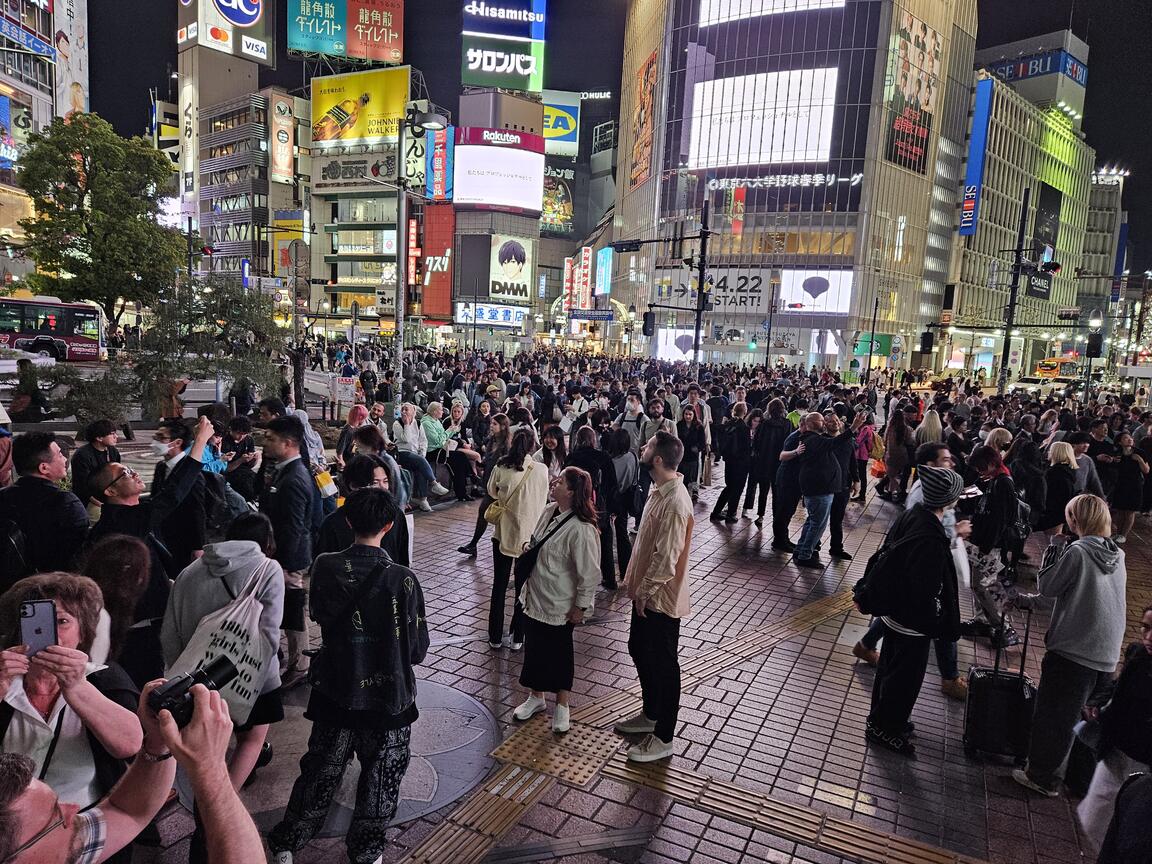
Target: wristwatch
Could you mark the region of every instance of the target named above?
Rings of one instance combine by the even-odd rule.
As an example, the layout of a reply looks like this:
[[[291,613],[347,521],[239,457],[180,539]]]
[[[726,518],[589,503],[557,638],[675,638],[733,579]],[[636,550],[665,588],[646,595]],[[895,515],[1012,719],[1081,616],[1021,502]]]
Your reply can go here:
[[[136,756],[146,762],[153,763],[158,763],[174,757],[170,750],[162,754],[156,755],[147,751],[146,747],[142,744],[141,749]]]

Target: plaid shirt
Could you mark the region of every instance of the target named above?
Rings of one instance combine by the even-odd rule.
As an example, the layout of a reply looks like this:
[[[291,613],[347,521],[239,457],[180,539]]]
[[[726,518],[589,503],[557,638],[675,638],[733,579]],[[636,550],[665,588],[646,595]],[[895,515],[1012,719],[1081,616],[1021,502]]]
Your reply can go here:
[[[107,835],[106,817],[98,807],[93,807],[77,815],[74,821],[75,831],[73,848],[78,854],[71,860],[77,864],[93,864],[100,860],[106,843]]]

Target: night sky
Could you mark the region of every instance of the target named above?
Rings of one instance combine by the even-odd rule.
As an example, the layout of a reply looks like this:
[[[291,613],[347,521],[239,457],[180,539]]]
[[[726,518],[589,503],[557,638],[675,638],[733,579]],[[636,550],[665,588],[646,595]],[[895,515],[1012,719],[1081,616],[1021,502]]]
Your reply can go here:
[[[1097,149],[1100,164],[1115,164],[1132,170],[1125,191],[1125,203],[1130,212],[1132,252],[1130,267],[1135,271],[1152,267],[1152,150],[1144,134],[1152,90],[1152,68],[1145,56],[1152,39],[1152,20],[1142,0],[979,0],[981,48],[1070,27],[1090,45],[1088,90],[1084,124],[1088,142]],[[176,61],[176,0],[116,0],[117,15],[90,15],[92,109],[112,122],[120,134],[139,134],[147,127],[150,86],[167,91],[169,73]],[[568,90],[619,90],[625,0],[553,0],[549,5],[547,87]],[[454,112],[459,85],[460,0],[422,0],[406,3],[406,52],[408,61],[423,71],[433,100]],[[262,82],[297,89],[304,83],[301,66],[287,58],[285,47],[284,0],[280,2],[278,70],[263,72]],[[125,41],[126,26],[132,40]]]

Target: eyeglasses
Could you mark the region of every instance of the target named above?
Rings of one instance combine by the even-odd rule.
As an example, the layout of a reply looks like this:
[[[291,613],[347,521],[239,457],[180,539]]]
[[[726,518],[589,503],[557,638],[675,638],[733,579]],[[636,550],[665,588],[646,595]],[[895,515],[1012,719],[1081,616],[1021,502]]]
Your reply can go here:
[[[105,490],[113,486],[126,477],[130,477],[134,478],[139,476],[139,474],[136,470],[129,467],[125,467],[123,472],[112,481],[104,488]]]
[[[54,806],[53,817],[47,826],[33,836],[4,859],[0,864],[8,864],[20,857],[22,853],[33,847],[58,828],[64,825],[65,819],[58,797]]]

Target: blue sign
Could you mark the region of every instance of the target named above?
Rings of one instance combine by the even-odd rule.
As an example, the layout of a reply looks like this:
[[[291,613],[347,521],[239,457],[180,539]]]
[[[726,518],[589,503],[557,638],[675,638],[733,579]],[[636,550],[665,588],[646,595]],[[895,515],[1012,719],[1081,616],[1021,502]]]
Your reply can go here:
[[[288,48],[294,51],[342,56],[346,56],[347,30],[347,2],[311,3],[301,0],[291,5],[287,24]]]
[[[959,231],[959,236],[973,236],[977,228],[986,160],[986,152],[994,86],[994,79],[984,78],[977,83],[963,194]]]
[[[611,291],[614,249],[610,246],[598,249],[596,260],[595,286],[594,291],[596,296],[610,295]]]
[[[463,32],[505,37],[522,40],[544,41],[547,9],[547,0],[471,0],[463,5]]]
[[[246,258],[241,260],[241,266],[242,284],[243,288],[248,289],[250,286],[250,260]]]
[[[0,18],[0,34],[16,42],[22,47],[33,52],[50,58],[55,59],[56,53],[53,47],[7,19]]]
[[[575,320],[597,321],[610,322],[614,320],[614,312],[611,310],[582,310],[574,309],[569,312],[570,319]]]
[[[263,0],[215,0],[215,5],[222,16],[237,27],[244,28],[252,26],[259,22],[263,11]]]
[[[1114,276],[1111,289],[1110,302],[1117,303],[1121,300],[1123,276],[1126,258],[1129,230],[1128,222],[1123,222],[1119,227],[1118,239],[1114,267]]]
[[[1005,81],[1014,81],[1054,74],[1063,74],[1082,86],[1087,86],[1087,69],[1086,65],[1062,49],[1050,51],[1011,60],[1000,61],[988,66],[989,71]]]

